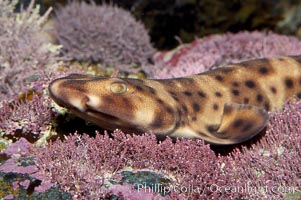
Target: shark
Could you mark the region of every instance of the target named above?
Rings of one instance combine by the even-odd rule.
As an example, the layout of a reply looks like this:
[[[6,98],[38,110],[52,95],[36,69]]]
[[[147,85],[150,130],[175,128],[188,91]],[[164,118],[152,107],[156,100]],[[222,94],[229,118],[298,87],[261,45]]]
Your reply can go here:
[[[211,144],[226,145],[241,143],[250,139],[262,131],[268,122],[269,112],[281,109],[286,101],[292,98],[301,98],[301,56],[282,56],[284,57],[263,58],[232,64],[202,73],[184,77],[167,79],[146,79],[142,80],[127,78],[105,77],[80,74],[73,74],[53,80],[49,85],[49,96],[59,105],[67,108],[75,115],[108,130],[120,129],[128,133],[142,133],[150,131],[159,136],[181,137],[202,139]]]

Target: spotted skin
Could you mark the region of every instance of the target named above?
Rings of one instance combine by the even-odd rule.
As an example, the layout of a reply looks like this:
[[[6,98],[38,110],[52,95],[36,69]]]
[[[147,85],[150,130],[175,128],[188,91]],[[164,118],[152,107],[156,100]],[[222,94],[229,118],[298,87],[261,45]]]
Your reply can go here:
[[[89,75],[72,74],[68,76],[54,80],[49,86],[49,92],[54,101],[60,105],[68,108],[75,114],[104,128],[113,130],[118,128],[126,132],[140,132],[151,131],[158,135],[178,137],[200,138],[210,143],[219,144],[232,144],[244,142],[259,133],[266,125],[268,121],[268,111],[273,111],[282,108],[283,103],[293,96],[301,97],[301,56],[252,60],[230,65],[225,67],[199,74],[182,78],[155,80],[145,80],[97,77]]]

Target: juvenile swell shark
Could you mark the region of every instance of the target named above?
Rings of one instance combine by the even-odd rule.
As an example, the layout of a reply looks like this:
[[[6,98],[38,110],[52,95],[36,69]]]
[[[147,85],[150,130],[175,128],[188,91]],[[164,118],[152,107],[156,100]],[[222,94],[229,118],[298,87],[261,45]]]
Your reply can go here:
[[[230,64],[225,67],[186,77],[170,79],[150,79],[142,80],[126,78],[116,78],[100,77],[88,75],[74,74],[52,81],[49,86],[50,97],[58,104],[67,108],[76,115],[106,129],[113,130],[117,128],[125,132],[140,133],[151,131],[157,135],[176,137],[199,138],[214,144],[234,144],[243,142],[257,135],[268,124],[268,111],[273,111],[277,109],[281,109],[285,101],[294,96],[301,98],[301,56],[289,56],[285,57],[259,59],[247,61],[236,64]]]

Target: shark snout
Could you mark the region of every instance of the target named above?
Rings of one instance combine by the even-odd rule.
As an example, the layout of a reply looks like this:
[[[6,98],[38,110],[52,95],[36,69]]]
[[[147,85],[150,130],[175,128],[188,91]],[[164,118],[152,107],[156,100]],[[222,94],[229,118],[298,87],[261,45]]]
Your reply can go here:
[[[64,80],[57,79],[50,83],[48,87],[50,97],[59,105],[63,107],[71,108],[75,108],[83,112],[87,110],[87,102],[89,101],[89,97],[86,94],[74,89],[73,87],[68,87],[64,86]]]

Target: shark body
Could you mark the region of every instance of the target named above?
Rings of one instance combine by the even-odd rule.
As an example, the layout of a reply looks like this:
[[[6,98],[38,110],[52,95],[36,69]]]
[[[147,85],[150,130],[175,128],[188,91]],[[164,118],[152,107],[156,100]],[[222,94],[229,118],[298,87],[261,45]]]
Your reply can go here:
[[[281,109],[285,101],[294,96],[301,98],[301,56],[291,56],[266,59],[260,59],[247,61],[236,64],[230,64],[225,67],[190,76],[180,78],[155,80],[149,79],[144,80],[121,78],[113,78],[99,77],[88,75],[74,74],[52,81],[49,86],[49,92],[54,101],[60,105],[67,108],[76,115],[106,129],[113,130],[118,128],[126,132],[142,133],[151,130],[154,134],[175,137],[200,138],[210,143],[217,144],[234,144],[243,142],[257,135],[268,123],[268,111],[273,111],[277,109]]]

